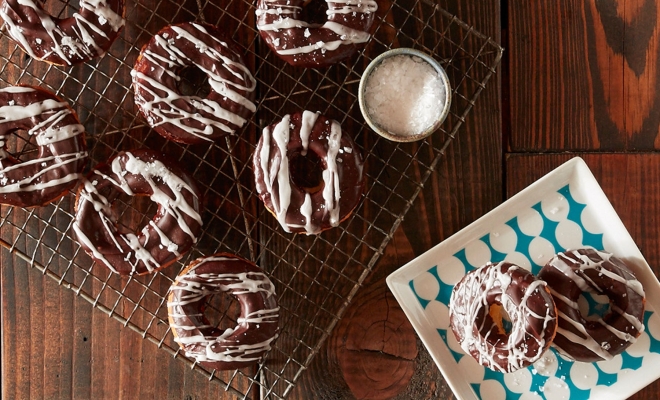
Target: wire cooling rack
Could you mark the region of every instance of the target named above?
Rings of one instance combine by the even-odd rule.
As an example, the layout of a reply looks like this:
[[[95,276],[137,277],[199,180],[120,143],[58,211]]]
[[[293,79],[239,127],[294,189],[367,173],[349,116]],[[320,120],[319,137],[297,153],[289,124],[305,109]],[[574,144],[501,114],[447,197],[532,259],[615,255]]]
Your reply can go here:
[[[498,65],[503,51],[499,45],[428,0],[380,1],[372,39],[359,55],[326,69],[297,69],[286,65],[263,45],[256,30],[253,3],[247,0],[207,1],[142,0],[127,2],[125,29],[104,58],[65,69],[29,59],[4,33],[0,38],[0,78],[2,86],[20,84],[41,85],[71,102],[88,132],[88,146],[93,163],[102,162],[122,150],[145,147],[162,150],[193,172],[205,191],[204,232],[199,244],[185,259],[159,273],[141,277],[119,277],[91,261],[72,237],[73,193],[43,208],[25,209],[2,206],[0,217],[0,244],[9,251],[14,261],[21,259],[169,353],[185,361],[211,379],[220,380],[228,391],[242,398],[285,398],[332,330],[396,230]],[[147,127],[134,108],[130,72],[142,46],[164,25],[201,19],[225,28],[245,52],[245,60],[258,79],[257,112],[240,134],[212,145],[184,146],[166,141]],[[250,159],[261,129],[284,115],[301,109],[317,110],[340,122],[344,131],[352,134],[365,156],[367,182],[365,195],[353,215],[338,227],[314,237],[286,234],[256,198]],[[192,259],[220,251],[234,252],[258,263],[276,284],[281,310],[281,335],[264,361],[254,368],[225,372],[205,370],[180,353],[168,327],[165,295],[175,275]],[[393,47],[412,47],[430,54],[444,65],[453,86],[453,101],[447,121],[430,139],[412,144],[393,144],[369,131],[360,114],[356,94],[362,71],[375,56]],[[124,198],[119,204],[122,224],[136,229],[156,212],[149,200]],[[214,323],[226,328],[235,323],[237,303],[226,296],[213,296],[207,312]],[[37,150],[20,132],[9,141],[9,150],[26,160]],[[78,1],[47,1],[51,15],[68,16],[78,7]],[[203,86],[191,71],[192,88]]]

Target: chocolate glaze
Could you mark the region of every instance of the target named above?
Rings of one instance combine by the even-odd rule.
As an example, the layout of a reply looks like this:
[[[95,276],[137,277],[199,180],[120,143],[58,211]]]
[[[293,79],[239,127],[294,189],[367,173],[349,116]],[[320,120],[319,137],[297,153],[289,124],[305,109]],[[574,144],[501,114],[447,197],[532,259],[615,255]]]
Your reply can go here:
[[[172,285],[167,296],[169,321],[175,340],[187,355],[206,367],[219,370],[236,369],[254,364],[271,348],[271,344],[278,336],[279,309],[275,293],[275,287],[261,269],[249,261],[232,254],[220,253],[212,256],[195,260],[181,272]],[[237,320],[237,326],[223,331],[210,325],[204,311],[208,297],[221,292],[227,292],[240,301],[241,313]]]
[[[106,164],[97,165],[86,179],[78,194],[76,204],[76,216],[73,227],[81,247],[97,262],[120,274],[145,274],[164,268],[184,255],[197,240],[202,228],[201,211],[201,194],[192,176],[186,173],[165,155],[148,149],[121,152]],[[118,216],[112,205],[121,193],[140,196],[148,196],[159,205],[155,216],[136,234],[117,224]]]
[[[0,90],[0,203],[24,207],[44,205],[57,199],[78,183],[87,160],[84,132],[84,127],[80,124],[74,111],[68,104],[51,93],[35,87],[17,86]],[[7,136],[18,130],[27,130],[31,141],[36,142],[38,147],[38,155],[32,160],[21,162],[6,151]]]
[[[258,0],[256,13],[257,17],[257,27],[261,36],[272,51],[291,65],[305,67],[323,67],[331,65],[349,56],[361,48],[370,38],[369,30],[374,20],[377,4],[374,0],[351,1],[347,0],[326,1],[328,7],[327,14],[327,20],[323,25],[312,24],[299,20],[304,0]]]
[[[288,232],[315,234],[337,225],[349,216],[360,200],[364,187],[363,162],[358,149],[350,136],[342,132],[339,123],[322,115],[308,111],[284,116],[282,120],[265,128],[256,148],[253,159],[257,192],[267,208],[276,216],[284,229]],[[320,160],[320,166],[323,170],[322,179],[316,188],[305,188],[298,186],[303,177],[297,175],[303,173],[291,161],[306,155],[308,151],[314,153]],[[281,149],[285,149],[284,156]]]
[[[236,46],[228,36],[218,28],[211,25],[199,23],[184,23],[178,25],[168,26],[157,33],[143,48],[132,72],[136,104],[150,125],[160,134],[166,138],[177,142],[190,144],[208,142],[232,133],[244,125],[246,121],[255,111],[256,107],[253,103],[256,81],[244,63]],[[183,95],[179,93],[178,84],[181,72],[185,67],[197,67],[207,75],[210,86],[210,93],[204,98],[192,95]]]
[[[527,366],[538,360],[549,347],[557,329],[557,314],[553,299],[544,282],[536,279],[529,271],[508,262],[501,262],[497,264],[489,263],[482,267],[467,274],[454,287],[451,295],[449,315],[452,330],[462,348],[482,365],[501,372],[511,372]],[[496,324],[490,309],[493,305],[501,306],[509,315],[512,326],[510,333],[504,331]]]
[[[125,22],[123,16],[125,11],[123,0],[81,0],[79,10],[71,18],[57,18],[49,15],[33,0],[2,0],[0,6],[0,15],[7,25],[7,32],[26,53],[36,59],[59,65],[71,65],[87,61],[102,55],[107,51],[118,35]]]
[[[644,329],[643,324],[645,298],[642,286],[623,261],[608,253],[587,249],[579,249],[557,254],[540,271],[539,278],[545,280],[552,293],[560,315],[558,331],[553,345],[563,354],[577,361],[591,362],[609,359],[622,352],[634,342]],[[610,311],[600,320],[587,320],[581,313],[576,303],[583,291],[606,295],[610,301]]]

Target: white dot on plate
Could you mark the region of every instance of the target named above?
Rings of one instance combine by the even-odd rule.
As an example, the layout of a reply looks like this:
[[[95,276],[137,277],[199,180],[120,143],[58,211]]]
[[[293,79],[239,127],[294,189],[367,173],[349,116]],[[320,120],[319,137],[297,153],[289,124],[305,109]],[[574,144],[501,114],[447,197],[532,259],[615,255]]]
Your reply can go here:
[[[558,368],[558,361],[554,352],[550,351],[546,351],[542,357],[533,364],[532,368],[539,374],[543,376],[550,376],[555,375]]]
[[[416,277],[413,281],[413,285],[416,293],[420,298],[427,300],[434,300],[438,296],[440,288],[439,283],[434,275],[428,272],[425,272]]]
[[[518,215],[517,219],[519,227],[523,233],[529,236],[538,236],[542,231],[544,225],[542,216],[538,213],[535,209],[529,208]]]
[[[425,309],[424,313],[435,329],[448,329],[450,324],[449,315],[449,311],[448,307],[444,304],[438,301],[433,300],[429,303]],[[453,336],[453,332],[449,331],[446,333]]]
[[[467,246],[465,250],[467,260],[473,267],[478,268],[486,264],[491,259],[491,254],[490,250],[486,244],[480,240],[476,240]]]
[[[659,339],[660,341],[660,316],[655,311],[650,317],[647,324],[646,328],[650,335],[654,337],[655,339]]]
[[[542,201],[541,206],[543,213],[545,217],[553,221],[560,221],[566,219],[569,211],[569,204],[565,197],[557,193],[550,196]]]
[[[454,285],[466,274],[465,267],[461,261],[457,258],[452,256],[438,264],[436,269],[439,277],[446,284],[450,285]]]
[[[505,261],[512,263],[521,267],[529,271],[531,271],[531,265],[529,260],[524,254],[517,252],[511,252],[513,253],[508,253],[505,258]]]
[[[497,381],[489,379],[483,382],[480,387],[480,394],[482,399],[495,400],[506,400],[506,392],[503,386]]]
[[[563,220],[557,225],[555,233],[556,238],[559,244],[563,247],[567,249],[574,249],[582,247],[583,234],[582,230],[578,224],[572,221],[567,220]]]
[[[465,354],[465,352],[461,347],[456,338],[453,332],[451,330],[447,332],[447,343],[449,348],[455,352],[459,353],[460,354]],[[473,358],[470,356],[468,356],[468,358]]]
[[[484,367],[482,366],[475,360],[470,356],[463,356],[460,360],[458,364],[459,369],[461,370],[465,379],[470,383],[478,383],[482,382],[484,375]]]
[[[617,373],[621,370],[622,362],[622,355],[616,355],[611,359],[597,362],[598,367],[604,372],[612,374]]]
[[[529,252],[531,259],[533,263],[540,266],[544,266],[555,254],[555,249],[552,243],[546,239],[541,237],[535,237],[531,242],[529,246]]]
[[[570,400],[570,389],[565,381],[559,378],[553,376],[548,378],[548,379],[543,387],[543,394],[546,400]]]
[[[582,211],[580,218],[581,222],[585,229],[591,233],[602,233],[602,225],[601,225],[603,221],[601,217],[590,211],[592,210],[588,207]]]
[[[532,374],[528,368],[526,368],[510,373],[504,374],[504,381],[509,390],[515,393],[521,393],[528,392],[531,386],[532,378]]]
[[[569,186],[569,190],[572,198],[577,202],[582,204],[586,204],[589,197],[589,193],[585,193],[585,191],[583,187],[576,185],[572,184],[570,185]]]
[[[517,243],[517,236],[514,230],[509,226],[504,224],[491,231],[489,236],[490,242],[493,248],[498,251],[502,253],[508,253],[514,251]]]
[[[649,336],[647,332],[643,332],[636,340],[632,345],[625,350],[627,352],[631,355],[635,357],[642,357],[649,353],[650,345],[650,340]]]
[[[570,371],[570,378],[574,385],[580,389],[587,390],[591,389],[596,386],[598,379],[599,373],[595,366],[591,363],[576,362],[572,364]]]

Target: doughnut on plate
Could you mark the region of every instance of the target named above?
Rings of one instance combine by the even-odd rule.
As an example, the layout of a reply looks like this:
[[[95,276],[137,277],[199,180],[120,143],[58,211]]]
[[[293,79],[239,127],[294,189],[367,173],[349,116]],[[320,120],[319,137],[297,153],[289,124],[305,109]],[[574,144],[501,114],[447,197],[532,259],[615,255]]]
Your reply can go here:
[[[492,400],[507,399],[572,399],[625,399],[660,377],[660,312],[660,284],[584,161],[580,158],[573,158],[462,230],[391,274],[387,279],[387,283],[450,386],[458,398]],[[634,344],[612,360],[590,363],[568,361],[552,349],[530,367],[506,374],[485,369],[460,348],[449,326],[448,306],[452,288],[467,272],[488,263],[506,260],[524,267],[536,274],[556,252],[583,247],[591,247],[609,252],[624,260],[643,285],[647,296],[644,331]],[[587,303],[596,309],[605,299],[594,298]]]

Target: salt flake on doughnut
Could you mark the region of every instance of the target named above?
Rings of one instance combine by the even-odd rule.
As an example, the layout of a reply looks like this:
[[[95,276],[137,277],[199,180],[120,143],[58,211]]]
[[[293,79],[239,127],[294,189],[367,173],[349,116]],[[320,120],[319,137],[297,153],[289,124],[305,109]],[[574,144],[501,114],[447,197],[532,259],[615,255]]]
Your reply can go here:
[[[118,35],[125,23],[123,17],[125,9],[123,0],[80,0],[80,9],[69,18],[56,18],[45,12],[42,7],[32,0],[1,0],[0,7],[0,16],[5,21],[9,35],[14,39],[21,48],[33,58],[58,65],[71,65],[87,61],[103,55],[110,47]]]
[[[377,4],[375,0],[326,0],[328,8],[326,22],[322,24],[312,24],[299,19],[304,2],[303,0],[258,0],[256,13],[257,19],[257,27],[261,36],[269,47],[281,58],[292,65],[306,67],[322,67],[331,65],[353,54],[359,47],[370,39],[369,30],[374,20]]]
[[[220,253],[212,256],[195,260],[178,275],[170,288],[167,296],[168,318],[175,340],[187,355],[206,367],[219,370],[236,369],[252,365],[267,353],[278,336],[279,307],[277,302],[274,285],[261,269],[249,261],[235,255],[224,253]],[[223,330],[211,325],[204,313],[208,297],[225,291],[232,295],[241,303],[241,314],[236,320],[236,326]]]
[[[87,161],[87,155],[84,135],[85,129],[79,122],[73,109],[64,101],[40,88],[25,86],[6,87],[0,90],[0,203],[24,207],[41,206],[53,201],[65,194],[67,190],[75,186],[81,177],[81,173]],[[38,147],[38,155],[34,159],[23,162],[12,156],[7,150],[7,136],[18,130],[25,130]]]
[[[348,217],[360,200],[364,185],[363,164],[360,152],[350,136],[343,133],[339,123],[320,114],[309,111],[284,116],[282,120],[264,129],[254,154],[253,162],[257,192],[268,210],[272,212],[285,231],[297,233],[316,234],[335,226]]]
[[[185,23],[164,27],[143,48],[132,72],[135,103],[151,127],[164,137],[177,142],[191,144],[209,142],[239,130],[257,109],[253,101],[257,82],[244,63],[236,46],[230,38],[218,28],[211,25],[198,23]],[[205,97],[181,94],[178,87],[181,72],[188,67],[198,67],[208,78],[210,93]]]
[[[73,224],[73,229],[81,246],[95,261],[108,267],[111,271],[121,274],[147,274],[165,267],[182,257],[197,241],[202,228],[201,207],[201,194],[193,178],[162,154],[151,150],[143,149],[120,153],[106,164],[97,165],[86,179],[78,194],[76,204],[76,217]],[[148,196],[159,206],[155,216],[137,234],[117,224],[119,217],[112,204],[120,194]]]

